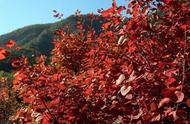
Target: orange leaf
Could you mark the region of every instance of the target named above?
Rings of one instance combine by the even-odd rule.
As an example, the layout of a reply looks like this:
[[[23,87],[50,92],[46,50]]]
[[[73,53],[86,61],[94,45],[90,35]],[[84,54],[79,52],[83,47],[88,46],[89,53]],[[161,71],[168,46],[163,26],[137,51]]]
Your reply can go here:
[[[9,52],[2,48],[0,48],[0,60],[6,59],[9,54]]]
[[[156,103],[154,102],[153,101],[150,105],[150,111],[154,111],[157,110],[157,106],[158,107]]]
[[[7,41],[5,45],[7,48],[11,48],[16,44],[15,40],[10,40],[8,41]]]

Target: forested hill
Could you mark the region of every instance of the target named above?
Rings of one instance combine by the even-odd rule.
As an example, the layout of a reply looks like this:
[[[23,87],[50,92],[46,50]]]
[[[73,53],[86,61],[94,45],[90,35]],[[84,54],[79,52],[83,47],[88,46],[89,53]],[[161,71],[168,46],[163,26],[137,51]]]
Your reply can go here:
[[[56,29],[63,28],[67,25],[68,25],[71,27],[71,31],[75,31],[76,30],[75,26],[77,18],[77,17],[72,15],[72,16],[62,20],[55,23],[43,24],[38,24],[24,27],[14,31],[1,36],[0,37],[0,46],[4,46],[3,45],[7,40],[11,39],[16,40],[18,46],[19,46],[27,51],[40,52],[38,53],[49,55],[52,48],[53,48],[52,41],[53,37],[53,33]],[[101,21],[97,20],[92,24],[94,28],[99,29],[100,29],[100,25]],[[90,23],[90,22],[86,15],[83,15],[82,18],[84,18],[86,24]],[[97,15],[98,19],[100,19],[99,15],[98,17]]]
[[[16,41],[17,43],[15,44],[21,48],[22,49],[18,52],[14,52],[17,56],[21,56],[19,55],[23,54],[30,57],[33,54],[43,54],[49,56],[50,56],[50,53],[53,48],[52,39],[53,41],[54,31],[57,29],[64,28],[69,25],[70,29],[69,30],[74,32],[75,30],[76,32],[76,25],[77,17],[73,15],[71,16],[55,23],[43,24],[38,24],[24,27],[6,34],[0,36],[0,47],[3,47],[6,41],[10,39],[12,39]],[[8,71],[12,70],[12,69],[9,62],[11,58],[10,58],[0,62],[0,70]],[[101,24],[102,20],[100,16],[95,16],[98,18],[92,23],[92,27],[96,29],[96,30],[100,30],[101,28]],[[90,21],[87,16],[88,15],[84,15],[82,16],[84,23],[84,25],[90,25],[91,22]]]

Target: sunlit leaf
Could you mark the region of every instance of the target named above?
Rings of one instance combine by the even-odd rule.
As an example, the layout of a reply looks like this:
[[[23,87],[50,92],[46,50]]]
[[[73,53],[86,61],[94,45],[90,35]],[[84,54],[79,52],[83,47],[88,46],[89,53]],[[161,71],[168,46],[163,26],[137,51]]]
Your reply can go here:
[[[132,87],[131,86],[125,87],[127,86],[123,85],[120,90],[120,91],[123,97],[124,96],[125,96],[131,91]]]
[[[163,98],[162,100],[161,98],[160,104],[159,102],[158,108],[160,108],[164,105],[170,102],[170,98]]]
[[[125,75],[123,74],[122,73],[116,81],[116,85],[118,85],[122,83],[125,79]]]
[[[175,91],[175,95],[177,96],[178,100],[176,102],[178,103],[183,101],[184,97],[184,93],[180,91]]]

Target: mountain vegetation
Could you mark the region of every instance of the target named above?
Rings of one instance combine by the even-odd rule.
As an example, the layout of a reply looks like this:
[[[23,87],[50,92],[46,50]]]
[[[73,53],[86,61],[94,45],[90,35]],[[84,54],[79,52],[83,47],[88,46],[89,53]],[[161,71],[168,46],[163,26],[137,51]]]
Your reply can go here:
[[[15,40],[16,42],[16,46],[20,47],[22,49],[18,52],[13,52],[13,56],[10,58],[6,60],[1,61],[0,64],[0,70],[9,71],[13,70],[9,62],[12,57],[18,56],[23,54],[24,55],[30,57],[33,55],[38,55],[42,54],[48,56],[50,56],[50,53],[54,46],[53,47],[53,43],[54,31],[61,28],[64,28],[65,32],[68,27],[70,32],[75,32],[77,31],[76,26],[77,17],[74,15],[71,16],[65,19],[63,19],[55,23],[43,24],[38,24],[24,27],[6,34],[0,36],[0,47],[3,47],[8,40],[11,39]],[[100,16],[96,15],[97,20],[93,21],[92,23],[92,27],[96,29],[98,33],[98,30],[101,30],[101,24],[103,20]],[[90,25],[91,22],[90,21],[87,16],[88,15],[84,15],[81,17],[85,20],[83,20],[84,25]]]
[[[3,46],[7,40],[12,39],[16,41],[18,46],[27,51],[30,51],[34,53],[38,53],[46,55],[50,55],[50,51],[53,49],[53,45],[52,40],[53,42],[54,31],[58,29],[67,27],[69,26],[70,31],[75,32],[76,30],[75,26],[76,24],[76,16],[73,15],[65,19],[62,19],[62,20],[55,23],[43,24],[38,24],[24,27],[6,34],[0,36],[0,46]],[[94,27],[98,30],[100,30],[101,24],[100,26],[101,22],[100,20],[98,21],[93,22],[93,27]],[[90,23],[88,17],[87,19],[87,15],[83,15],[83,17],[85,20],[85,25],[87,25]],[[100,19],[101,18],[97,16],[97,18],[98,18]]]

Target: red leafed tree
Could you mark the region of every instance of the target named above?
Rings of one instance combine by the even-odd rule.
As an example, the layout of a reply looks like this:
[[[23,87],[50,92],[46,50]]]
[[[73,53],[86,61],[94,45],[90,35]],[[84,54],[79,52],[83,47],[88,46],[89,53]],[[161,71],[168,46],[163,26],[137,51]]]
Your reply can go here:
[[[58,123],[136,123],[163,122],[167,123],[172,122],[190,122],[189,108],[190,106],[190,93],[189,89],[190,71],[190,60],[189,55],[190,45],[188,37],[190,33],[189,29],[190,21],[190,2],[186,0],[181,1],[177,0],[130,0],[128,7],[122,6],[117,6],[116,1],[113,0],[112,7],[106,10],[99,10],[100,14],[105,20],[101,31],[97,33],[95,29],[91,28],[87,28],[82,24],[81,15],[77,13],[78,19],[76,27],[78,31],[74,33],[64,32],[62,29],[55,31],[54,47],[50,63],[47,63],[45,56],[37,57],[35,65],[29,65],[27,58],[22,56],[18,60],[14,60],[12,65],[18,70],[15,72],[14,89],[19,91],[19,95],[28,106],[28,107],[22,110],[18,111],[17,116],[24,122],[37,122],[45,124]],[[132,16],[128,20],[121,14],[126,12]],[[90,17],[93,21],[96,17],[89,13],[89,19]]]

